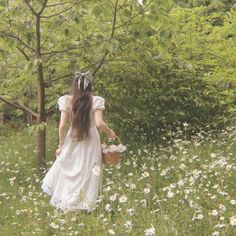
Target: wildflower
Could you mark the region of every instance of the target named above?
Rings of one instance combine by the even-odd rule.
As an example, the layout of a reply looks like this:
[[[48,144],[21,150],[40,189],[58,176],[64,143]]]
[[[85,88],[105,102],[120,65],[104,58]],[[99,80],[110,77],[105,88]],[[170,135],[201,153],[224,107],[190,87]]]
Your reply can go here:
[[[52,222],[53,223],[49,224],[49,226],[55,229],[58,229],[60,227],[58,225]]]
[[[120,204],[121,203],[125,203],[127,201],[127,197],[124,195],[122,195],[119,199]]]
[[[134,209],[131,208],[127,209],[127,211],[128,215],[132,216],[134,213]]]
[[[183,186],[184,185],[184,181],[185,180],[181,179],[176,183],[180,186]]]
[[[146,207],[147,206],[147,202],[146,199],[142,199],[140,202],[142,205],[142,207]]]
[[[111,212],[112,210],[112,208],[110,204],[106,204],[105,206],[105,210],[108,212]]]
[[[215,228],[221,228],[225,227],[225,224],[217,223],[219,224],[215,225]]]
[[[216,156],[216,154],[214,153],[212,153],[209,155],[213,158],[217,157]]]
[[[145,195],[146,194],[150,193],[150,188],[145,188],[144,191]]]
[[[136,187],[136,185],[132,183],[131,185],[130,183],[130,189],[135,189]]]
[[[220,191],[219,194],[221,194],[223,196],[227,196],[228,194],[228,193],[224,191]]]
[[[127,230],[131,230],[132,228],[132,221],[126,221],[124,224],[125,229]]]
[[[222,204],[220,204],[219,207],[220,210],[225,211],[226,209],[226,207]]]
[[[116,193],[112,195],[111,194],[110,199],[111,201],[115,201],[117,198],[117,193]]]
[[[161,171],[160,176],[165,176],[167,174],[168,170],[162,170],[162,173]]]
[[[16,215],[20,215],[21,211],[20,210],[16,210]]]
[[[155,236],[155,229],[153,225],[152,224],[151,228],[146,229],[144,233],[145,233],[145,236]]]
[[[151,165],[150,170],[154,171],[156,169],[154,168],[156,167],[152,166]]]
[[[232,226],[236,226],[236,215],[235,215],[231,217],[230,218],[230,225]]]
[[[216,231],[212,233],[212,236],[219,236],[221,234],[217,231]]]
[[[146,171],[142,173],[142,175],[145,179],[145,177],[149,177],[149,173]]]
[[[17,177],[13,177],[8,179],[10,183],[11,186],[14,186],[14,181],[16,178]]]
[[[233,199],[229,202],[233,205],[236,205],[236,200]]]
[[[127,147],[121,144],[120,143],[117,147],[117,151],[119,152],[123,152],[127,150]]]
[[[217,216],[219,214],[217,210],[213,210],[211,213],[212,216]]]
[[[94,175],[99,176],[101,171],[101,169],[99,165],[95,165],[92,169],[93,174],[96,174]]]
[[[181,163],[183,164],[180,164],[180,169],[183,170],[186,168],[185,164]]]
[[[174,195],[174,193],[170,191],[167,192],[167,197],[170,198],[172,198]]]
[[[204,214],[198,213],[199,214],[195,213],[192,219],[193,221],[198,220],[202,220],[204,216],[202,215]]]
[[[115,234],[114,230],[110,229],[108,231],[109,235],[115,235]]]

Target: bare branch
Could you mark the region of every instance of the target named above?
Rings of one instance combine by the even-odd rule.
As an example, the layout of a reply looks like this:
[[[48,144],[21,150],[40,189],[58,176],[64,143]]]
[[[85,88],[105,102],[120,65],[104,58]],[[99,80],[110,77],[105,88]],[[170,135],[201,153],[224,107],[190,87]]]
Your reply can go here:
[[[29,114],[34,115],[32,116],[37,117],[38,115],[38,114],[34,112],[30,109],[27,107],[23,105],[18,103],[17,101],[17,103],[13,103],[9,101],[8,101],[2,97],[0,95],[0,100],[4,102],[9,105],[21,110],[24,111]]]
[[[114,37],[116,22],[117,13],[118,1],[120,0],[116,0],[114,9],[113,20],[112,29],[111,31],[110,42]],[[103,56],[97,66],[97,67],[93,73],[93,77],[96,74],[103,64],[107,56],[109,51],[107,50],[109,49],[106,49]]]

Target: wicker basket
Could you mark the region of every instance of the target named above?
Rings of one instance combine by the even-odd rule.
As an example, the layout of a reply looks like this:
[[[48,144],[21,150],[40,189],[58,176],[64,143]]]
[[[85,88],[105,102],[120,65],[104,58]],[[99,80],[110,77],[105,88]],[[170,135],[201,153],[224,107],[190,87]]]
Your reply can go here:
[[[121,153],[119,152],[109,152],[105,153],[102,153],[102,160],[103,164],[110,165],[115,165],[120,163],[121,157]]]
[[[121,159],[121,152],[108,152],[106,153],[102,153],[102,160],[103,164],[108,165],[116,165],[120,163]],[[120,139],[121,138],[117,137],[116,138],[119,142],[120,143],[121,143]]]

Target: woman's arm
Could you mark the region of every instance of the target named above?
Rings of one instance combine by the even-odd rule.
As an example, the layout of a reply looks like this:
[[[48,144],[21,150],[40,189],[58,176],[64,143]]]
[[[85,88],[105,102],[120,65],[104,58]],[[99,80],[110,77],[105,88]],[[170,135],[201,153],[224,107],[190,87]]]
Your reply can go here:
[[[68,117],[68,112],[62,111],[61,112],[61,113],[59,125],[58,131],[59,139],[59,144],[56,151],[56,155],[59,155],[61,152],[61,148],[64,143],[65,137],[65,133]]]
[[[94,111],[95,123],[97,128],[100,130],[105,132],[109,138],[115,138],[116,136],[116,135],[112,129],[108,127],[108,125],[104,122],[102,114],[102,110],[97,109],[97,110]]]

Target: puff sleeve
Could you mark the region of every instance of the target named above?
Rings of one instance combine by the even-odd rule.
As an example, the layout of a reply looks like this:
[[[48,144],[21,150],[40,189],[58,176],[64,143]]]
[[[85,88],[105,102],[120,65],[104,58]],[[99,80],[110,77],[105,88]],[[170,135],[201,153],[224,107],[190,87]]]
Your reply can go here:
[[[67,95],[66,95],[59,97],[58,102],[59,107],[59,111],[62,111],[69,112],[68,102],[67,101]]]
[[[94,96],[93,105],[92,107],[93,111],[94,111],[98,109],[100,110],[104,110],[105,108],[105,102],[104,98],[97,96],[95,98]]]

